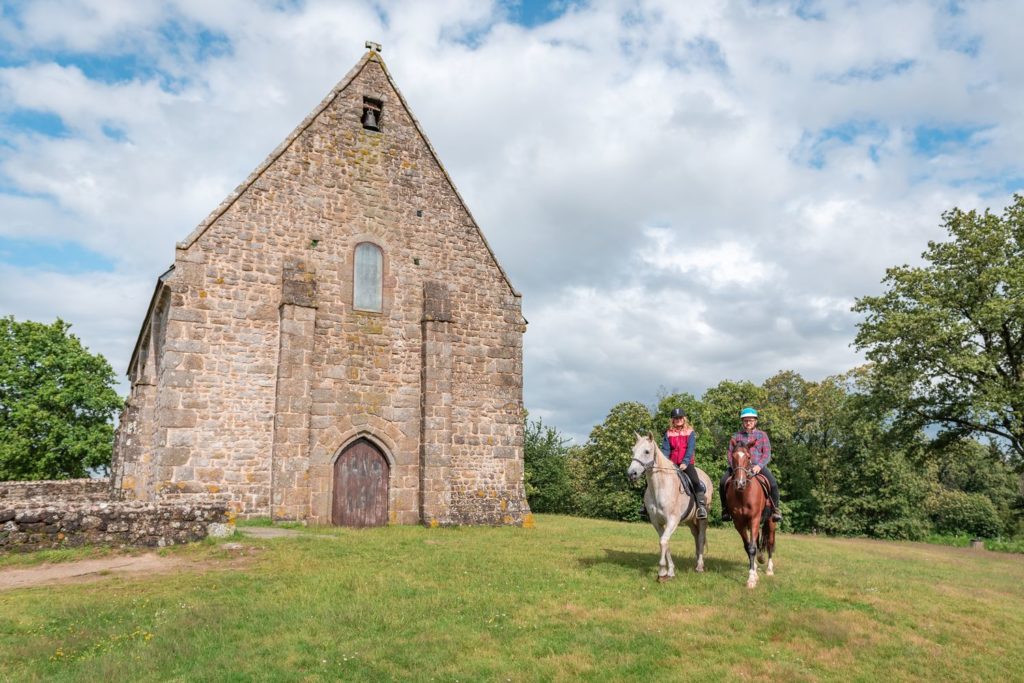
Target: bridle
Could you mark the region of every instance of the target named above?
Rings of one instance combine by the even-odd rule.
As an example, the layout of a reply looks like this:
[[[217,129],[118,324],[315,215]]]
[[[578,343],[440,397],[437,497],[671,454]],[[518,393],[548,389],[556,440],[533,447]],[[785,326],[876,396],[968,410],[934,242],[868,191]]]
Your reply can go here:
[[[752,467],[735,465],[732,469],[734,474],[739,471],[742,471],[746,476],[741,480],[738,478],[733,477],[733,482],[737,489],[741,489],[746,486],[748,481],[755,478],[756,475],[753,471]],[[750,457],[749,452],[744,449],[737,449],[747,456],[747,461],[750,462]]]
[[[675,466],[671,467],[656,467],[655,464],[657,457],[656,453],[652,453],[651,461],[645,463],[645,462],[634,456],[631,461],[641,465],[643,469],[641,473],[645,475],[655,471],[674,471],[676,470]]]
[[[645,463],[637,458],[633,457],[631,462],[635,462],[641,465],[643,469],[642,472],[646,474],[654,470],[654,460],[653,456],[649,462]]]

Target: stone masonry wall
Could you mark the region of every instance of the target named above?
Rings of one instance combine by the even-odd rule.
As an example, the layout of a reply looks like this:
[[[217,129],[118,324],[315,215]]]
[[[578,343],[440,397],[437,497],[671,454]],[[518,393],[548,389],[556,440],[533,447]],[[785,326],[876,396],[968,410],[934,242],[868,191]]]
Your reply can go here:
[[[0,551],[21,551],[87,545],[135,546],[161,547],[201,540],[207,536],[213,524],[227,525],[229,517],[225,506],[207,505],[186,506],[135,502],[79,503],[63,503],[59,505],[41,505],[22,502],[12,506],[0,498]]]
[[[0,482],[0,508],[34,502],[38,504],[45,504],[55,502],[104,502],[110,500],[111,492],[110,480],[105,478],[95,479],[88,479]]]
[[[138,497],[165,500],[204,500],[226,504],[241,514],[330,523],[334,462],[346,446],[364,437],[383,449],[390,466],[388,510],[391,522],[520,524],[528,513],[522,483],[522,335],[525,329],[519,300],[374,53],[356,68],[346,86],[209,221],[178,247],[173,274],[166,279],[170,304],[155,373],[153,428],[138,424],[139,432],[154,434],[152,448],[135,458],[153,457]],[[353,258],[357,244],[371,241],[383,250],[383,312],[361,311],[353,307]],[[365,96],[383,102],[379,132],[363,129],[360,120]]]

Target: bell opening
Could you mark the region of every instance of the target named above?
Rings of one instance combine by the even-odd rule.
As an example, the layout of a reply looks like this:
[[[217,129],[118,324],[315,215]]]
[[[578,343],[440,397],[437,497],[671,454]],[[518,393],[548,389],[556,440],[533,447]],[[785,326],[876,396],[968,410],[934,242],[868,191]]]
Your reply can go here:
[[[364,129],[376,131],[380,131],[380,122],[382,111],[382,101],[365,97],[363,99],[363,110],[361,119],[361,123]]]

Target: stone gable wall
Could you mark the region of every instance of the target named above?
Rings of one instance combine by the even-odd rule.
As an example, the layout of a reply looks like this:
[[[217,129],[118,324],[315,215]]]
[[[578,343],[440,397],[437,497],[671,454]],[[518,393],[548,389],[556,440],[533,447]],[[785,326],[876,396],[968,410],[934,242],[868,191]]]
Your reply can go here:
[[[371,58],[353,80],[195,241],[178,249],[173,274],[166,280],[170,302],[162,345],[150,353],[138,377],[155,376],[154,391],[133,391],[131,430],[152,436],[152,446],[120,455],[119,486],[139,499],[212,501],[229,506],[241,514],[329,523],[334,460],[346,445],[367,437],[385,452],[390,461],[389,508],[392,523],[521,523],[528,512],[522,486],[522,335],[525,329],[518,299],[377,60]],[[377,244],[384,252],[384,312],[356,311],[352,305],[353,254],[363,240]],[[384,102],[380,133],[363,129],[359,121],[364,95]]]

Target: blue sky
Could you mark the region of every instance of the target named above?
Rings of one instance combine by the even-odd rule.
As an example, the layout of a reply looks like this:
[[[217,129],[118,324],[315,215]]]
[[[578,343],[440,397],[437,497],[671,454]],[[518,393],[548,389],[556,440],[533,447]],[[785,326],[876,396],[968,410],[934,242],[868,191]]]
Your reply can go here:
[[[0,3],[0,314],[45,321],[62,316],[86,344],[124,371],[156,278],[173,261],[174,247],[248,175],[359,59],[366,39],[382,42],[388,66],[509,275],[524,295],[526,403],[530,411],[581,441],[619,400],[653,401],[663,391],[701,392],[722,379],[761,380],[787,368],[815,380],[850,369],[862,360],[850,346],[858,321],[849,309],[856,297],[878,291],[886,266],[915,262],[930,239],[941,239],[940,214],[951,207],[1001,210],[1024,185],[1024,68],[1017,28],[1024,24],[1024,3],[1007,0],[970,2],[805,0],[480,2],[476,0],[307,0],[302,2],[82,0]]]

